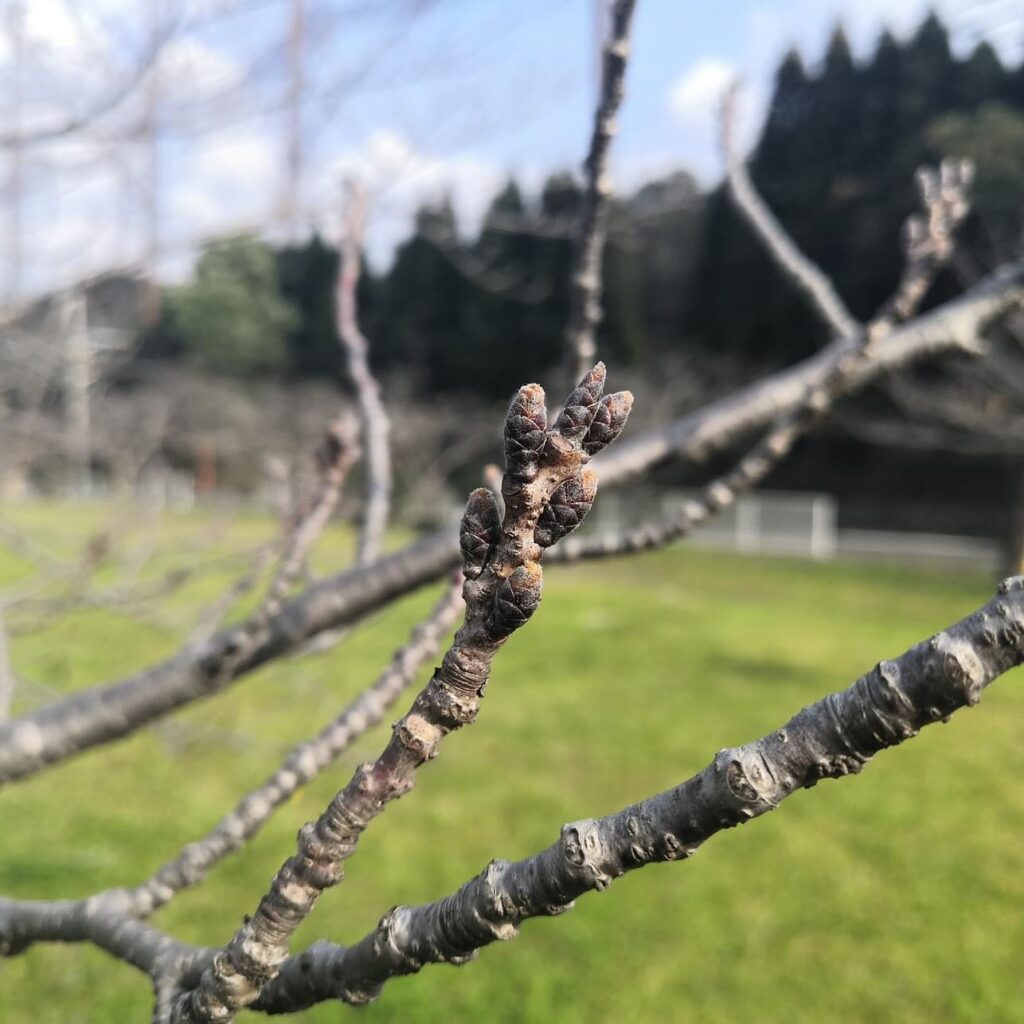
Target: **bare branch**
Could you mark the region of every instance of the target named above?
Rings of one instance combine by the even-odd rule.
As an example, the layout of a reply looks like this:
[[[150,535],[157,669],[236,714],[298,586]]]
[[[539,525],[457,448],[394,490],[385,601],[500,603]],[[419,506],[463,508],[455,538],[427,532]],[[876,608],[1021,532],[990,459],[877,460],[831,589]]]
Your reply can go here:
[[[953,233],[970,209],[966,193],[972,175],[969,166],[944,164],[939,172],[923,167],[918,173],[922,202],[927,212],[927,221],[911,216],[907,222],[906,265],[895,294],[884,304],[850,349],[846,349],[823,380],[808,388],[801,404],[780,416],[765,435],[734,467],[705,486],[699,498],[685,502],[677,514],[661,522],[645,524],[589,542],[570,542],[558,552],[564,560],[610,556],[658,547],[684,536],[718,512],[734,503],[738,496],[758,485],[789,453],[795,443],[823,419],[848,388],[849,382],[876,358],[880,344],[898,322],[913,315],[939,270],[948,262],[954,252]]]
[[[199,628],[186,643],[186,648],[194,648],[208,641],[238,601],[255,588],[274,559],[279,556],[278,566],[260,606],[244,625],[249,644],[277,614],[338,502],[343,484],[359,455],[359,450],[350,437],[351,429],[341,418],[331,423],[317,455],[320,473],[316,491],[307,508],[297,510],[277,537],[258,551],[246,572],[237,578],[203,615]],[[245,657],[248,644],[240,639],[234,645],[235,660]],[[220,669],[221,673],[231,673],[233,664],[229,659]]]
[[[390,424],[380,396],[379,386],[371,371],[368,360],[368,343],[358,324],[357,290],[361,269],[361,251],[363,243],[366,209],[365,195],[353,181],[346,182],[346,202],[337,293],[337,329],[347,357],[349,375],[356,388],[366,449],[365,506],[357,557],[360,566],[372,562],[378,555],[389,516],[391,485],[391,465],[389,441]]]
[[[494,495],[500,517],[504,517],[505,513],[504,499],[502,495],[502,483],[503,475],[500,467],[493,463],[489,463],[484,466],[483,473],[483,480],[484,484]]]
[[[375,563],[320,580],[283,606],[279,615],[252,641],[247,657],[224,676],[221,665],[232,656],[241,626],[219,632],[201,652],[182,651],[170,659],[115,683],[90,687],[60,701],[0,725],[0,783],[21,779],[79,752],[122,737],[177,708],[221,690],[233,680],[264,663],[292,651],[318,633],[350,623],[449,572],[458,565],[458,542],[450,531],[442,529]],[[698,461],[801,406],[809,390],[827,378],[850,346],[839,340],[803,362],[762,379],[665,426],[620,443],[593,463],[605,484],[622,483],[672,457]],[[870,361],[859,367],[846,382],[847,393],[887,371],[949,350],[977,351],[978,336],[987,323],[1024,302],[1024,261],[1003,267],[957,298],[894,330]]]
[[[630,439],[599,460],[597,465],[603,481],[620,483],[672,457],[699,461],[802,404],[808,391],[827,378],[853,342],[839,338],[817,354],[789,368],[767,376],[665,426]],[[949,351],[980,352],[979,338],[987,323],[1024,303],[1024,260],[1000,268],[960,296],[920,316],[892,332],[871,359],[850,376],[846,385],[851,392],[884,372]]]
[[[277,771],[248,795],[204,837],[187,845],[175,859],[162,866],[151,878],[127,891],[132,915],[148,916],[185,888],[200,883],[214,866],[256,835],[277,808],[331,764],[365,732],[378,724],[413,680],[423,663],[436,655],[440,642],[447,634],[463,606],[460,574],[424,621],[416,626],[407,644],[395,652],[391,663],[374,683],[351,701],[345,709],[313,738],[294,747]]]
[[[893,295],[875,316],[869,331],[875,338],[886,332],[896,323],[904,321],[914,314],[933,282],[939,270],[949,262],[954,252],[954,232],[970,210],[967,194],[974,175],[973,163],[965,160],[944,160],[937,169],[922,166],[917,173],[917,184],[924,212],[923,216],[910,216],[904,226],[903,241],[906,259],[901,279]]]
[[[0,899],[0,956],[9,957],[19,954],[36,942],[89,942],[155,978],[162,975],[179,976],[195,960],[208,957],[212,951],[198,949],[173,939],[149,925],[128,916],[124,899],[118,894],[103,894],[86,899],[42,901]]]
[[[624,95],[624,78],[630,50],[629,36],[635,0],[615,0],[610,11],[611,25],[603,56],[601,89],[588,154],[584,164],[586,180],[575,241],[573,265],[570,283],[570,313],[566,332],[568,363],[573,380],[579,379],[593,363],[597,353],[595,337],[596,328],[601,319],[602,261],[607,230],[608,206],[612,191],[607,161],[612,140],[617,131],[616,116]]]
[[[733,83],[723,99],[720,122],[722,154],[725,162],[729,192],[739,210],[747,220],[771,257],[791,281],[805,294],[836,338],[853,339],[861,332],[861,326],[848,310],[826,275],[798,247],[757,191],[748,173],[744,159],[736,150],[734,135],[735,112],[737,103],[738,83]]]
[[[11,148],[50,142],[83,130],[119,106],[144,80],[157,63],[166,45],[175,35],[179,26],[173,23],[167,25],[156,35],[141,58],[124,80],[106,94],[89,110],[54,124],[45,126],[29,132],[13,132],[0,135],[0,148]]]
[[[1024,576],[1004,581],[997,596],[982,609],[891,661],[883,661],[845,690],[830,695],[797,713],[785,726],[747,745],[720,750],[706,769],[680,785],[606,817],[565,824],[558,841],[540,853],[515,863],[496,860],[454,894],[431,904],[391,909],[369,935],[347,949],[323,941],[284,963],[277,977],[268,984],[256,1008],[272,1013],[294,1012],[329,998],[360,1005],[376,998],[389,978],[415,973],[428,963],[466,964],[485,944],[514,938],[523,920],[566,912],[576,898],[591,890],[604,890],[615,878],[650,863],[686,859],[718,831],[743,824],[773,809],[799,789],[814,787],[820,780],[856,774],[879,752],[915,736],[922,728],[980,700],[982,690],[999,676],[1024,661]]]
[[[681,785],[603,818],[566,824],[557,843],[520,862],[495,861],[456,893],[429,905],[393,908],[370,934],[348,949],[320,941],[300,955],[286,959],[252,1008],[269,1013],[294,1012],[331,998],[362,1004],[377,997],[387,979],[416,972],[427,963],[466,964],[485,944],[514,938],[523,919],[562,914],[586,891],[605,888],[620,875],[653,862],[686,859],[715,833],[765,814],[802,787],[859,772],[875,754],[915,736],[925,725],[946,720],[955,710],[978,703],[983,689],[1005,672],[1024,662],[1024,576],[1004,580],[993,600],[969,616],[891,661],[883,661],[848,688],[806,707],[781,728],[752,743],[720,751],[707,768]],[[149,974],[160,988],[188,989],[224,952],[188,946],[129,916],[129,894],[116,891],[77,901],[0,900],[0,955],[13,956],[37,941],[90,942]]]
[[[179,1024],[232,1020],[236,1012],[253,1003],[287,957],[290,938],[315,905],[322,891],[342,881],[344,862],[352,855],[365,828],[393,801],[413,788],[419,768],[437,755],[443,737],[475,720],[494,657],[510,636],[532,616],[541,598],[543,549],[558,540],[558,530],[542,529],[544,512],[563,503],[566,489],[580,480],[591,504],[596,486],[593,474],[583,468],[593,453],[615,440],[625,423],[632,400],[628,393],[602,397],[606,368],[599,362],[572,392],[554,425],[548,428],[543,391],[536,383],[523,386],[513,399],[505,421],[506,471],[502,482],[507,514],[501,520],[491,491],[481,487],[470,495],[460,532],[464,575],[465,619],[429,684],[416,697],[409,712],[397,723],[383,752],[373,763],[361,765],[317,821],[300,829],[298,851],[281,867],[257,909],[208,967],[197,986],[177,1002],[173,1019]],[[597,410],[615,406],[614,429],[606,429]],[[576,508],[576,523],[587,509]]]
[[[306,509],[295,516],[293,524],[286,536],[283,554],[263,602],[253,618],[255,628],[260,628],[278,614],[285,599],[298,578],[311,551],[327,524],[338,502],[344,482],[360,454],[358,447],[353,441],[351,428],[343,419],[337,419],[329,427],[317,455],[320,473],[317,491]]]

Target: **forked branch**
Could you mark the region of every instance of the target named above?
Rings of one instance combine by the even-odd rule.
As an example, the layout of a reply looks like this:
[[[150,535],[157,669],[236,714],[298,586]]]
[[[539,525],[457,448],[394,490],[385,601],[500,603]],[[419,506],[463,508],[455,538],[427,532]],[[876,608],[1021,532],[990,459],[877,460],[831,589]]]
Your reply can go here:
[[[685,536],[760,483],[789,453],[796,442],[821,422],[842,395],[850,390],[850,382],[866,368],[897,323],[913,315],[941,268],[946,265],[954,252],[954,232],[970,209],[967,192],[974,170],[966,161],[946,161],[936,170],[922,168],[916,176],[925,216],[909,216],[904,232],[905,266],[893,296],[886,301],[869,324],[846,346],[824,379],[809,387],[799,405],[780,416],[764,436],[729,470],[706,485],[698,497],[686,501],[675,514],[658,522],[651,522],[588,541],[572,540],[557,553],[564,560],[618,555],[658,547]]]
[[[458,542],[451,530],[441,530],[369,565],[342,572],[313,584],[288,602],[249,648],[248,657],[237,663],[232,660],[241,626],[221,631],[199,652],[188,649],[119,681],[90,687],[0,725],[0,784],[24,778],[87,749],[116,740],[193,701],[211,696],[261,664],[295,650],[320,632],[348,624],[453,570],[458,564]],[[699,461],[804,405],[808,391],[826,380],[850,345],[841,338],[795,366],[781,370],[660,427],[637,435],[598,457],[595,463],[604,485],[621,484],[671,458]],[[948,351],[979,352],[979,338],[987,323],[1024,303],[1024,261],[1004,266],[955,299],[893,330],[886,340],[846,381],[846,394],[886,372]]]
[[[165,864],[145,882],[128,890],[130,914],[140,917],[148,916],[184,889],[202,881],[213,867],[253,838],[281,805],[339,758],[363,733],[379,724],[413,680],[420,667],[437,653],[440,644],[463,607],[461,592],[462,579],[458,575],[453,586],[448,588],[427,619],[416,626],[408,643],[397,651],[382,675],[315,736],[295,747],[276,771],[266,781],[242,799],[206,836],[187,845],[176,858]]]
[[[370,822],[414,786],[419,768],[436,755],[443,737],[475,720],[494,657],[512,633],[529,619],[541,600],[543,551],[577,526],[594,500],[597,478],[584,467],[591,457],[616,439],[626,423],[633,400],[628,392],[602,396],[606,369],[599,362],[569,396],[554,425],[548,426],[543,390],[535,383],[522,387],[513,400],[505,421],[504,519],[500,518],[492,491],[481,487],[470,495],[460,529],[466,616],[439,668],[403,718],[396,723],[387,746],[374,762],[359,766],[349,784],[336,795],[319,819],[300,830],[297,853],[282,866],[255,912],[213,960],[194,989],[178,999],[172,1019],[179,1024],[231,1021],[236,1012],[255,1002],[287,958],[290,939],[325,890],[343,880],[343,868]]]
[[[1004,580],[994,598],[979,610],[891,661],[882,661],[848,688],[800,710],[786,725],[749,744],[720,751],[703,771],[676,787],[603,818],[566,824],[557,843],[520,862],[495,861],[457,892],[432,904],[391,909],[371,934],[349,948],[322,942],[283,962],[252,1008],[270,1013],[294,1012],[329,998],[359,1003],[376,998],[387,979],[415,972],[428,963],[465,963],[489,942],[514,938],[523,919],[564,913],[583,892],[604,888],[618,876],[652,862],[685,859],[717,831],[747,822],[777,807],[787,797],[822,780],[857,773],[877,752],[910,739],[924,726],[947,719],[955,710],[978,703],[983,690],[1000,675],[1024,662],[1024,576]],[[0,901],[0,955],[12,955],[39,941],[90,942],[150,975],[161,995],[162,1021],[168,1018],[168,993],[190,988],[224,952],[188,946],[131,917],[113,899],[89,901]]]
[[[979,611],[891,661],[883,661],[849,687],[803,709],[779,729],[749,744],[719,751],[708,766],[681,785],[603,818],[578,821],[563,826],[560,839],[541,853],[514,863],[497,860],[455,893],[435,903],[389,910],[375,930],[350,948],[321,941],[285,963],[257,1005],[268,1012],[293,1012],[330,998],[358,1004],[377,998],[387,979],[416,972],[429,963],[465,964],[486,944],[515,937],[522,922],[531,917],[556,915],[570,909],[575,899],[590,890],[603,890],[617,877],[650,863],[686,859],[716,832],[745,823],[773,809],[799,789],[859,772],[877,753],[915,736],[921,729],[979,701],[983,689],[1004,672],[1024,662],[1024,578],[1005,580],[996,597]]]

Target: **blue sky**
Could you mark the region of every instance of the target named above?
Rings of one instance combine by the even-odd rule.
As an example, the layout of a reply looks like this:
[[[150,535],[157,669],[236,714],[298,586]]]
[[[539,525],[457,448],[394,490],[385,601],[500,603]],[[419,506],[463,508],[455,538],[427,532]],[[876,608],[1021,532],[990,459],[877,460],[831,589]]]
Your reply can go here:
[[[596,81],[596,0],[307,0],[301,225],[333,235],[342,176],[357,175],[371,192],[370,249],[375,263],[385,264],[419,204],[449,193],[465,230],[473,231],[488,201],[510,172],[533,190],[552,169],[578,166],[586,144]],[[287,83],[286,40],[291,0],[159,0],[163,11],[180,19],[159,66],[160,135],[157,184],[162,274],[172,278],[186,274],[198,240],[242,227],[280,233],[286,144],[281,98]],[[753,139],[781,53],[796,44],[812,66],[820,58],[832,26],[842,20],[857,53],[866,53],[884,24],[903,35],[920,23],[929,5],[913,0],[721,0],[716,4],[671,0],[638,0],[632,58],[613,167],[619,189],[628,190],[675,167],[687,167],[709,184],[719,174],[713,127],[717,97],[732,74],[745,80],[745,136]],[[145,244],[147,152],[136,131],[148,79],[88,132],[28,151],[22,288],[36,291],[97,268],[132,262]],[[89,106],[126,78],[145,43],[155,0],[28,0],[25,124],[45,125]],[[936,5],[961,52],[988,37],[1008,61],[1019,61],[1024,28],[1019,0],[940,0]],[[10,41],[0,35],[0,81],[9,104]]]

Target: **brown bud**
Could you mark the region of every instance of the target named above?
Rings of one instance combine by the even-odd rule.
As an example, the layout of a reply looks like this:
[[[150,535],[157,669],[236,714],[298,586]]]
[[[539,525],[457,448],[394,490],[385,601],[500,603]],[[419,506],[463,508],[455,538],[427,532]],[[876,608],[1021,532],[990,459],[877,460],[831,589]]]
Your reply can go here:
[[[622,391],[605,396],[598,406],[583,442],[583,449],[589,455],[594,455],[613,442],[623,430],[633,405],[634,398],[630,391]]]
[[[527,384],[520,388],[513,399],[505,420],[504,441],[507,473],[516,480],[528,482],[536,476],[540,457],[544,449],[547,420],[543,390],[538,384]]]
[[[540,603],[542,584],[542,570],[536,562],[527,562],[517,568],[500,583],[494,596],[493,608],[486,622],[487,630],[496,638],[507,636],[526,622]]]
[[[535,542],[542,547],[549,547],[578,527],[590,509],[596,496],[598,477],[592,470],[586,470],[566,481],[555,490],[540,516],[535,532]]]
[[[592,421],[604,388],[606,369],[603,362],[598,362],[583,378],[567,399],[565,405],[556,422],[555,428],[562,436],[571,441],[578,441],[584,437]]]
[[[487,560],[499,538],[501,530],[501,521],[494,495],[488,488],[476,488],[469,496],[464,514],[461,521],[459,537],[465,576],[470,579],[479,577]]]
[[[347,422],[339,418],[331,422],[321,443],[315,453],[318,468],[321,472],[325,472],[341,463],[343,458],[347,454],[354,454],[351,427]]]

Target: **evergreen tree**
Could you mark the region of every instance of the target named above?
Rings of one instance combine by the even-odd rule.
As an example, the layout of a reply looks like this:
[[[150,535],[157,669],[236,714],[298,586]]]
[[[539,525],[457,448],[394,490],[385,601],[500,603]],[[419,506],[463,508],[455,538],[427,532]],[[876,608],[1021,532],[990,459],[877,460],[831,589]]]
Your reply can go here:
[[[956,78],[956,88],[955,101],[957,106],[970,110],[999,97],[1006,79],[1006,72],[994,48],[986,40],[976,46],[966,61],[959,67]]]
[[[280,249],[276,255],[276,270],[279,291],[299,313],[298,321],[287,337],[290,370],[297,376],[319,376],[336,380],[343,370],[340,346],[337,339],[334,308],[334,293],[339,265],[338,251],[324,243],[317,233],[305,245]]]
[[[278,293],[273,253],[263,242],[251,237],[243,236],[207,245],[197,263],[193,282],[168,291],[167,305],[187,351],[203,364],[216,371],[236,376],[253,375],[284,370],[286,363],[285,339],[298,320],[295,309]]]
[[[430,392],[456,390],[467,385],[467,340],[464,323],[464,305],[469,285],[442,249],[457,237],[455,217],[450,201],[446,200],[435,206],[422,209],[417,214],[414,235],[399,248],[381,292],[381,313],[375,338],[376,362],[408,377],[420,380]]]

